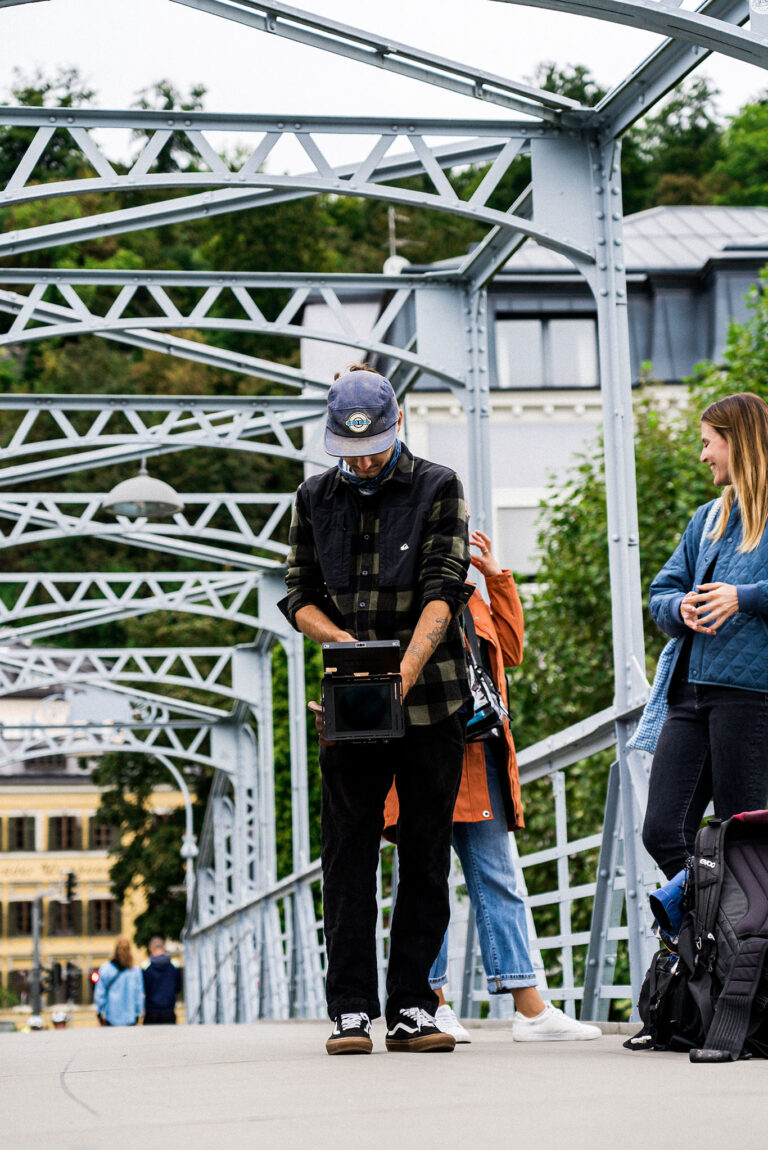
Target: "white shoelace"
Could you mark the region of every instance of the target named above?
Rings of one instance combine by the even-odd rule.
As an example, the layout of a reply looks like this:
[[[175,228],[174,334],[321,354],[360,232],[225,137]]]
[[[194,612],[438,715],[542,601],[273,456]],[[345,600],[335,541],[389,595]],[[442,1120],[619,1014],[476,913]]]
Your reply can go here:
[[[418,1007],[402,1009],[401,1013],[409,1018],[413,1021],[420,1027],[426,1025],[433,1027],[435,1026],[435,1019],[425,1009]]]
[[[369,1016],[364,1013],[343,1013],[340,1017],[340,1027],[341,1031],[349,1029],[356,1029],[367,1026],[370,1021]]]

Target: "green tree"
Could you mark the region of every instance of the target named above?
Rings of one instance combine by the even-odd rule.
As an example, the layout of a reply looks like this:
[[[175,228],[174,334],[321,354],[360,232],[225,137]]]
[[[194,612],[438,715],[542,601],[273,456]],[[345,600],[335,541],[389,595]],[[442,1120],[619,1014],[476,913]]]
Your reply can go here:
[[[168,771],[150,756],[114,753],[102,757],[92,776],[96,785],[103,788],[99,810],[99,820],[120,830],[120,840],[111,853],[115,859],[110,869],[110,883],[116,899],[122,903],[129,891],[139,893],[146,902],[146,909],[136,918],[134,939],[137,945],[144,946],[154,934],[177,939],[180,935],[185,917],[184,868],[180,852],[185,823],[183,807],[173,805],[169,811],[159,811],[156,797],[159,789],[169,783]],[[198,768],[185,771],[194,801],[195,829],[199,833],[210,787],[210,772]]]
[[[725,136],[722,154],[715,167],[714,174],[722,187],[714,193],[714,203],[765,206],[768,202],[768,173],[765,162],[766,151],[768,147],[768,92],[762,98],[743,107],[737,115],[730,120]]]

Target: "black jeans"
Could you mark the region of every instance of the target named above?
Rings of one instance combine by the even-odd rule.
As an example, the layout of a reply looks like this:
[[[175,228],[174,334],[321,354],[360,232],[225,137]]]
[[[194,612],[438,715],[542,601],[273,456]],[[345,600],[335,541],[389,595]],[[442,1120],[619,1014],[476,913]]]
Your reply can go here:
[[[453,810],[462,771],[465,717],[461,713],[430,726],[410,726],[402,739],[366,744],[343,743],[321,748],[323,909],[327,956],[326,995],[329,1014],[332,1018],[343,1012],[365,1012],[373,1019],[380,1015],[375,934],[377,921],[376,871],[383,824],[384,801],[393,780],[397,783],[400,811],[398,827],[399,875],[396,904],[391,921],[386,1016],[390,1024],[401,1008],[419,1006],[434,1014],[438,1001],[428,982],[430,968],[439,951],[450,916],[448,888]]]
[[[661,733],[652,764],[648,804],[642,835],[646,848],[669,879],[675,875],[693,852],[695,837],[710,799],[714,800],[715,816],[724,819],[742,811],[765,808],[768,791],[768,694],[729,687],[696,685],[686,681],[672,686],[669,698],[669,713]]]

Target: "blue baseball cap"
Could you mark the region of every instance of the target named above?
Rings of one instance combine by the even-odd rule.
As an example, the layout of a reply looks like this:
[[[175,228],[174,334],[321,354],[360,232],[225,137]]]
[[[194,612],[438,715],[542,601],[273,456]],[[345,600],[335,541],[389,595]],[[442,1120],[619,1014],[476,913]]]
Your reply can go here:
[[[386,450],[394,444],[398,428],[399,407],[392,384],[385,377],[367,370],[353,370],[342,375],[332,384],[328,394],[325,448],[329,455],[351,457],[376,454]]]

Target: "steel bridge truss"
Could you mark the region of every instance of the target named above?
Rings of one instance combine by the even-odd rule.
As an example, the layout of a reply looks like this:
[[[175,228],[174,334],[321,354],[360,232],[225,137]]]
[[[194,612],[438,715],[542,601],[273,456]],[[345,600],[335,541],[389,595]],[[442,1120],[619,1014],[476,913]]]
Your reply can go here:
[[[595,297],[603,406],[615,679],[615,706],[521,753],[523,784],[552,783],[552,841],[520,860],[525,877],[554,865],[557,881],[528,899],[535,956],[546,993],[589,1017],[606,1017],[612,999],[635,997],[651,949],[642,896],[656,876],[638,836],[647,790],[647,761],[625,745],[647,693],[642,631],[619,157],[619,136],[713,51],[768,67],[768,31],[744,0],[707,0],[697,6],[659,0],[524,0],[527,4],[651,30],[663,38],[649,57],[594,108],[272,0],[172,0],[256,33],[283,38],[495,105],[498,118],[480,121],[119,111],[61,108],[0,108],[0,129],[13,129],[19,160],[0,192],[0,210],[58,197],[64,219],[0,234],[2,259],[224,213],[249,212],[315,195],[355,196],[472,219],[486,235],[451,271],[379,276],[4,267],[0,271],[0,354],[36,342],[90,336],[213,366],[279,390],[250,396],[6,395],[0,398],[0,549],[28,548],[61,538],[109,539],[127,555],[150,549],[185,562],[175,571],[38,573],[16,572],[9,554],[0,577],[0,698],[43,689],[44,701],[0,733],[0,771],[51,752],[89,760],[109,751],[151,754],[168,769],[185,798],[187,820],[182,852],[187,864],[186,993],[190,1021],[211,1022],[323,1014],[323,965],[319,866],[310,845],[303,646],[278,612],[291,494],[181,493],[186,508],[164,524],[104,516],[101,496],[37,490],[64,475],[204,448],[324,464],[321,437],[327,381],[298,368],[215,343],[216,331],[354,346],[385,368],[402,397],[418,378],[454,392],[465,411],[469,464],[465,482],[479,528],[491,515],[488,283],[527,239],[569,258]],[[49,645],[73,632],[157,613],[187,613],[241,626],[253,641],[235,648],[77,648]],[[290,741],[291,872],[278,875],[271,659],[277,644],[285,653]],[[569,768],[614,746],[603,833],[581,834],[568,809]],[[450,955],[465,1014],[477,1013],[485,996],[472,920],[454,882]],[[197,847],[186,778],[203,768],[214,771],[213,792]],[[523,156],[530,165],[531,185],[513,204],[496,204],[504,176]],[[51,177],[45,159],[63,139],[80,160],[78,178]],[[268,168],[288,145],[307,158],[304,172],[280,175]],[[475,188],[464,193],[451,172],[472,163],[487,169]],[[379,873],[382,912],[392,904],[396,865]],[[111,209],[80,216],[81,197],[109,194]],[[151,202],[113,209],[116,195],[152,192]],[[361,297],[379,302],[373,320],[348,306]],[[221,134],[234,132],[247,143],[234,159]],[[381,917],[378,938],[381,977],[386,965],[387,933]],[[341,166],[328,159],[340,139],[353,155]],[[129,160],[119,154],[127,128],[137,143]],[[0,0],[2,10],[34,0]]]

